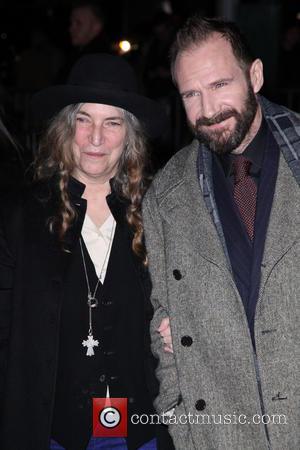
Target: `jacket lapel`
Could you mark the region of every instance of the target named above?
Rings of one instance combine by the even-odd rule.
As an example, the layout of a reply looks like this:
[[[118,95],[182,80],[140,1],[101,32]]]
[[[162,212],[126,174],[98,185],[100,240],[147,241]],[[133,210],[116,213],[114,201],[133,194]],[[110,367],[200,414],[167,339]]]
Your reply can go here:
[[[188,248],[192,251],[200,255],[207,260],[215,264],[228,270],[228,266],[224,251],[212,218],[207,208],[200,188],[197,171],[197,166],[198,146],[192,145],[187,159],[181,180],[174,180],[174,184],[168,192],[163,198],[160,206],[162,214],[170,227],[175,228],[175,231],[178,235],[178,239],[188,241]]]
[[[268,228],[262,265],[261,293],[271,271],[275,265],[281,258],[300,238],[300,190],[298,184],[293,175],[282,154],[280,157],[278,174]]]

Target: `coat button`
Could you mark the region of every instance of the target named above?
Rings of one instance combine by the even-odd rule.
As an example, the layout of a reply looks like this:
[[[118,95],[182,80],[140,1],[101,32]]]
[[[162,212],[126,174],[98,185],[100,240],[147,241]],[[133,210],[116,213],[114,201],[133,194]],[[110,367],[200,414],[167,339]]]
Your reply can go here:
[[[193,339],[189,336],[183,336],[181,339],[181,344],[186,347],[190,347],[192,345],[193,341]]]
[[[120,378],[116,375],[113,375],[109,377],[109,378],[111,382],[115,382]]]
[[[203,411],[205,409],[206,405],[206,404],[205,400],[201,399],[200,399],[196,402],[195,407],[198,411]]]
[[[108,351],[105,351],[103,352],[104,356],[109,356],[107,357],[111,356],[114,356],[116,352],[112,350]]]
[[[114,303],[110,300],[102,300],[101,304],[104,306],[110,306]]]
[[[176,280],[180,280],[182,277],[182,276],[181,272],[177,269],[176,269],[174,270],[173,271],[173,275]]]
[[[105,382],[106,378],[105,374],[103,374],[99,377],[99,381],[102,383]]]

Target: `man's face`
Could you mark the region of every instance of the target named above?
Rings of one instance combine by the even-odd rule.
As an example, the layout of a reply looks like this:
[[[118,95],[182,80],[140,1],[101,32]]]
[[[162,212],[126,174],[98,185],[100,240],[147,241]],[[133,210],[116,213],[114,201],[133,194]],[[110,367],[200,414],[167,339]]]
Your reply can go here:
[[[69,31],[70,33],[71,41],[73,46],[83,46],[88,44],[101,30],[101,25],[99,21],[90,9],[86,7],[78,7],[73,10],[71,14]]]
[[[248,77],[241,68],[232,51],[230,43],[218,34],[214,34],[211,38],[197,47],[192,48],[178,55],[175,65],[175,76],[184,105],[189,123],[196,137],[213,151],[219,154],[229,153],[239,148],[247,138],[255,124],[260,119],[256,97],[256,93],[261,88],[262,73],[258,73],[261,68],[261,63],[256,60],[250,68]]]

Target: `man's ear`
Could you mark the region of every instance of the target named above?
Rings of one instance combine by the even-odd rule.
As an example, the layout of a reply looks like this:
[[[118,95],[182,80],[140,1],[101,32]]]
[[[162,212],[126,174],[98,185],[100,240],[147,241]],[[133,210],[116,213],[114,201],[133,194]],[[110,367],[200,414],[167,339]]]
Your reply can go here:
[[[258,93],[263,85],[264,80],[263,73],[263,64],[261,60],[260,59],[256,59],[251,65],[250,70],[250,78],[254,93]]]

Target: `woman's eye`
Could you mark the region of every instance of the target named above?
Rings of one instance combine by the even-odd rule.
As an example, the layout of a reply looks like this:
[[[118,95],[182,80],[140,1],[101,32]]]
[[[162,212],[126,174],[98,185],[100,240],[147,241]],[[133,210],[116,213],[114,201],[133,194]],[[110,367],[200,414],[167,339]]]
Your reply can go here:
[[[116,127],[121,125],[121,122],[117,121],[110,121],[106,122],[106,125],[110,127]]]
[[[88,119],[84,117],[80,116],[78,116],[77,118],[76,116],[76,121],[80,123],[88,123]]]

